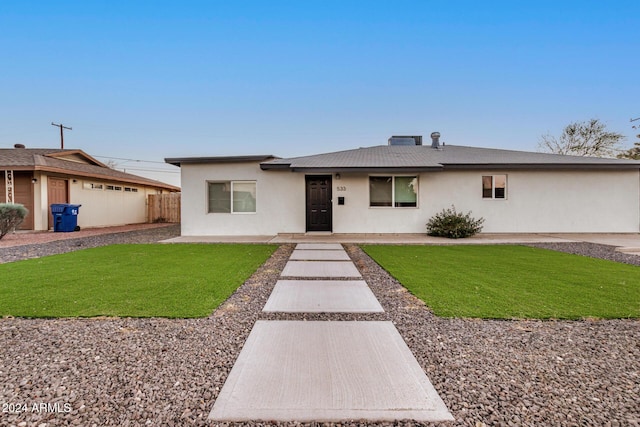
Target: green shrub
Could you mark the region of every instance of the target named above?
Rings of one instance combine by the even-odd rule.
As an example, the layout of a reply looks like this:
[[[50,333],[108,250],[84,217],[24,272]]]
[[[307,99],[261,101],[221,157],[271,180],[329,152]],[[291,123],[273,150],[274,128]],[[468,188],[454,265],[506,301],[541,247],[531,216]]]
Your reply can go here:
[[[0,239],[2,239],[6,234],[14,229],[21,224],[28,213],[28,211],[22,204],[12,204],[0,203]]]
[[[471,211],[465,214],[456,211],[455,206],[448,209],[444,209],[439,213],[430,218],[426,226],[428,235],[432,236],[452,238],[452,239],[463,238],[475,235],[482,230],[482,225],[484,222],[484,218],[474,219],[471,215]]]

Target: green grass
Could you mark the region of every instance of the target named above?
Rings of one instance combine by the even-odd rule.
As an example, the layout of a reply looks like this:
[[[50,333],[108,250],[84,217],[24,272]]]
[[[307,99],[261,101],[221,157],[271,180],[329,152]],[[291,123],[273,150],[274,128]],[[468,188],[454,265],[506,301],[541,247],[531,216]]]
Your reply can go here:
[[[514,318],[559,319],[604,318],[640,318],[640,267],[552,251],[521,246],[486,246],[466,245],[444,246],[389,246],[363,245],[362,249],[415,295],[426,303],[437,316],[510,319]]]
[[[207,316],[236,290],[275,251],[276,246],[266,245],[142,244],[108,246],[0,265],[0,316],[33,317],[82,317],[105,316],[190,318]]]

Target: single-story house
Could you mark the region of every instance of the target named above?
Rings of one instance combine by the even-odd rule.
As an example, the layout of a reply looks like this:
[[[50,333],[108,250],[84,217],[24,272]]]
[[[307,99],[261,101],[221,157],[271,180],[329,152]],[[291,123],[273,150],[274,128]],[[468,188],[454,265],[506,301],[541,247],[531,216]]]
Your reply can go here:
[[[483,232],[496,233],[596,232],[635,233],[640,232],[640,161],[572,156],[439,144],[439,133],[433,133],[431,145],[422,145],[422,137],[393,137],[384,145],[292,158],[279,158],[272,155],[170,158],[165,161],[181,167],[182,187],[182,234],[187,236],[204,235],[275,235],[281,233],[329,232],[334,233],[424,233],[426,222],[435,214],[453,205],[459,211],[471,211],[473,217],[485,219]]]
[[[51,213],[50,204],[69,203],[82,205],[79,211],[78,224],[81,227],[111,226],[146,222],[147,210],[146,206],[148,194],[160,194],[181,191],[178,187],[112,169],[81,150],[75,149],[29,149],[17,143],[13,149],[0,149],[0,203],[21,203],[29,210],[29,214],[19,228],[27,230],[47,230],[53,228],[53,219]]]

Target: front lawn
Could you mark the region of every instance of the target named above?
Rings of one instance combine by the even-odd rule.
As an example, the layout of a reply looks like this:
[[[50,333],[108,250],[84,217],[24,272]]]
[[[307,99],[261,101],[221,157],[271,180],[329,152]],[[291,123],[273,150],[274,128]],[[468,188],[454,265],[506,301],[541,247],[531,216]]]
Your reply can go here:
[[[0,265],[0,316],[39,317],[84,317],[101,316],[190,318],[207,316],[234,292],[277,249],[274,245],[206,244],[128,244],[102,247]]]
[[[436,315],[446,317],[467,317],[509,319],[514,318],[566,319],[595,318],[640,318],[640,267],[552,251],[522,246],[499,245],[491,246],[462,245],[446,246],[403,246],[363,245],[363,250],[415,295],[426,303]]]

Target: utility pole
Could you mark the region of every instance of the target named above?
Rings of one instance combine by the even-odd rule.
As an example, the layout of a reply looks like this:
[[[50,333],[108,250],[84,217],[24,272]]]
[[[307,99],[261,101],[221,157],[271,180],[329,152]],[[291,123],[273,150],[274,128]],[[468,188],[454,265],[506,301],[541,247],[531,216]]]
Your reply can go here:
[[[61,124],[56,124],[52,122],[51,125],[54,126],[59,127],[60,129],[60,133],[61,149],[64,149],[64,144],[63,129],[73,130],[72,129],[71,127],[67,127]]]

